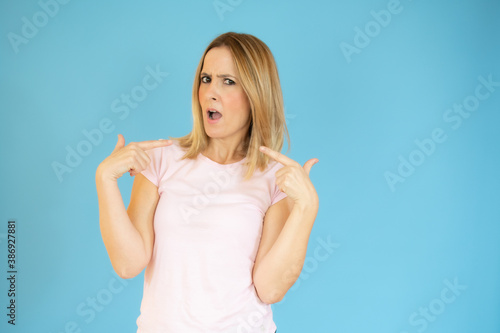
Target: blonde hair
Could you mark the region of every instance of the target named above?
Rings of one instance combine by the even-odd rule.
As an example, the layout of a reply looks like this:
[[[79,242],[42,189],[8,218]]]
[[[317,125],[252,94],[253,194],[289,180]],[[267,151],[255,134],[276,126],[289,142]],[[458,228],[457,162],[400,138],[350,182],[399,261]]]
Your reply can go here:
[[[193,129],[188,135],[177,139],[180,146],[187,151],[182,158],[196,158],[208,145],[209,138],[204,129],[203,116],[198,97],[198,92],[200,85],[200,75],[206,54],[214,47],[228,47],[234,60],[242,86],[249,100],[251,111],[251,122],[248,133],[244,143],[244,148],[247,158],[245,179],[250,179],[256,169],[265,170],[269,162],[269,157],[258,150],[261,145],[266,146],[276,151],[281,151],[285,133],[287,138],[288,148],[290,144],[290,138],[286,125],[282,93],[276,63],[270,50],[264,42],[254,36],[247,34],[228,32],[217,37],[210,43],[203,54],[197,68],[194,81],[192,95]]]

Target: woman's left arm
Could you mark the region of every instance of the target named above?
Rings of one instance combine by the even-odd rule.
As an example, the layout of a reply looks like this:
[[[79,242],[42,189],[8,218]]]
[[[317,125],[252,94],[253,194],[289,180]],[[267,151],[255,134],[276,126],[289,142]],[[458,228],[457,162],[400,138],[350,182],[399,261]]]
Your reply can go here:
[[[255,262],[253,272],[253,281],[259,298],[265,303],[270,304],[279,302],[299,277],[305,260],[309,238],[318,210],[319,200],[315,189],[309,178],[309,172],[311,168],[319,160],[313,159],[306,162],[303,167],[297,162],[280,153],[265,147],[261,147],[261,151],[285,166],[276,172],[276,183],[282,192],[288,194],[286,198],[271,206],[265,214],[262,236]]]

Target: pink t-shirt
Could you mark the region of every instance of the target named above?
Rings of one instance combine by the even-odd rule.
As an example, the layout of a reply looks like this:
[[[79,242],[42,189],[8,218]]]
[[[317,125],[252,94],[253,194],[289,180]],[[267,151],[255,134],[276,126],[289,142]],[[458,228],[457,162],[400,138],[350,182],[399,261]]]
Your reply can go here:
[[[145,271],[143,296],[140,315],[137,320],[138,333],[156,333],[161,332],[184,333],[198,332],[231,333],[275,332],[276,326],[273,320],[271,306],[260,301],[256,293],[252,279],[252,272],[260,241],[265,213],[271,205],[286,197],[275,184],[275,173],[284,165],[272,161],[264,172],[257,170],[248,182],[243,179],[246,159],[230,164],[220,164],[201,154],[195,159],[181,159],[184,152],[175,140],[171,146],[153,149],[147,152],[152,160],[150,166],[141,173],[157,186],[160,197],[154,219],[155,240],[152,258]]]

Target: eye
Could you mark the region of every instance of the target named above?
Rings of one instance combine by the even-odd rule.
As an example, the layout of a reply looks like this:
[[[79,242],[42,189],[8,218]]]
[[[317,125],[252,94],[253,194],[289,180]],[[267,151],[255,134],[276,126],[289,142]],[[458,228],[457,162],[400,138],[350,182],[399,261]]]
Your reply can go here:
[[[204,83],[209,83],[211,81],[210,77],[206,76],[202,76],[201,78],[201,82]]]
[[[224,80],[224,84],[230,85],[234,85],[236,83],[232,80],[227,78],[225,79]]]

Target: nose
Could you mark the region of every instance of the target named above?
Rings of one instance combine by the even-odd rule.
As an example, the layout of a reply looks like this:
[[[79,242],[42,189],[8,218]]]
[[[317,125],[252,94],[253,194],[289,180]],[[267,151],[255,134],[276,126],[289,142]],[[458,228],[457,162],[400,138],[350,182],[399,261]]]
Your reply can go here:
[[[219,93],[215,83],[214,82],[210,82],[207,86],[206,95],[207,100],[214,101],[218,101],[219,99]]]

